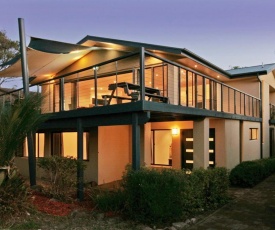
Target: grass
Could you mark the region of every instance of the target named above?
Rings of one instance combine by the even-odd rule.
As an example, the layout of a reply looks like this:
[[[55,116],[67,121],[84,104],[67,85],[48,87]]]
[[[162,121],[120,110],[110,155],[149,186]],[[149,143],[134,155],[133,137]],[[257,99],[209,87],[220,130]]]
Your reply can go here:
[[[38,223],[33,220],[28,220],[24,223],[17,224],[11,227],[10,229],[18,230],[27,229],[39,229],[41,227],[40,223]]]

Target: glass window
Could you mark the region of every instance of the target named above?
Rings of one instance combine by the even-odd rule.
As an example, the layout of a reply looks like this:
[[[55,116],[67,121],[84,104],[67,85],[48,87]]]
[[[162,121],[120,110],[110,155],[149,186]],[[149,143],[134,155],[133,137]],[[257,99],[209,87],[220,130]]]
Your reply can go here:
[[[188,86],[187,81],[186,70],[184,69],[180,69],[180,94],[181,100],[180,98],[181,104],[181,105],[186,106],[187,104]]]
[[[75,132],[63,132],[62,135],[62,144],[63,148],[62,150],[63,154],[62,155],[66,157],[68,156],[70,157],[77,158],[77,133]],[[88,159],[87,152],[87,148],[88,140],[87,142],[88,134],[89,133],[83,133],[83,159],[86,160]]]
[[[44,150],[45,142],[44,144],[45,138],[45,134],[43,133],[36,133],[35,136],[35,151],[36,157],[44,157]],[[23,147],[18,149],[18,151],[21,153],[17,153],[17,156],[23,156],[27,157],[28,155],[28,142],[26,137],[25,140],[23,144]]]
[[[44,144],[45,138],[45,134],[43,133],[36,133],[36,143],[35,148],[36,146],[35,150],[36,148],[36,157],[44,157],[44,150],[45,142]]]
[[[187,74],[188,80],[187,79],[188,85],[188,96],[187,94],[188,98],[188,104],[187,106],[191,107],[195,107],[195,74],[192,72],[188,71],[188,76]]]
[[[250,128],[250,140],[257,140],[258,138],[258,129],[256,128]]]
[[[203,77],[202,77],[198,75],[195,77],[197,77],[196,82],[197,86],[196,84],[196,95],[197,99],[196,103],[197,103],[196,107],[199,108],[203,108],[204,100],[204,96],[203,94],[204,90],[204,86]]]

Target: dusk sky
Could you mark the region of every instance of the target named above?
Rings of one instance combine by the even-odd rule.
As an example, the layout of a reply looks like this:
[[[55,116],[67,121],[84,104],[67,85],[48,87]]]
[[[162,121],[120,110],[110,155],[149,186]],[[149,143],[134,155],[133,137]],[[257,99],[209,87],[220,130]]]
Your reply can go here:
[[[275,0],[269,0],[11,0],[1,1],[0,16],[0,30],[5,30],[8,37],[14,40],[19,40],[18,27],[18,18],[23,18],[25,22],[25,28],[27,36],[31,36],[72,43],[76,43],[87,35],[150,43],[188,49],[223,69],[228,69],[232,66],[250,66],[271,63],[275,63]]]

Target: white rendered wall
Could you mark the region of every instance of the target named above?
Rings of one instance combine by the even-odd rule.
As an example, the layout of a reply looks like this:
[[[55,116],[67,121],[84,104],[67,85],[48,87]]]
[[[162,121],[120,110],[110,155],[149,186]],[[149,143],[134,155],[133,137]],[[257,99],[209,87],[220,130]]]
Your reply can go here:
[[[243,137],[242,138],[243,142],[242,153],[242,161],[247,161],[251,160],[260,159],[260,123],[256,122],[252,122],[244,121],[243,124],[243,128],[242,133]],[[257,128],[258,130],[258,139],[256,140],[250,140],[250,128]]]
[[[198,168],[202,168],[207,169],[209,165],[209,120],[210,119],[206,118],[204,120],[200,121],[194,121],[193,138],[193,151],[194,149],[193,156],[193,166],[195,169]]]
[[[269,142],[269,127],[270,111],[269,102],[270,104],[269,97],[269,84],[267,81],[263,80],[262,81],[262,116],[263,134],[262,132],[263,142],[262,144],[263,148],[263,157],[265,158],[269,157],[269,149],[270,151]]]
[[[229,169],[231,169],[240,163],[240,122],[237,120],[214,119],[211,119],[210,122],[210,128],[215,128],[215,148],[216,156],[215,154],[216,166],[219,167],[225,167]]]
[[[130,161],[131,146],[130,145],[131,141],[130,140],[130,126],[113,126],[99,127],[98,132],[98,138],[99,142],[98,147],[98,184],[102,184],[110,182],[121,179],[126,166]]]

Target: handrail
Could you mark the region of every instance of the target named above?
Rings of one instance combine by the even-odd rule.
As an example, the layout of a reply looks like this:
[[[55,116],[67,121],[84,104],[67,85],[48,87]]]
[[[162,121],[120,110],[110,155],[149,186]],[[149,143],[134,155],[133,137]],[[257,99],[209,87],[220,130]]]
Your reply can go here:
[[[256,99],[261,100],[256,97],[252,95],[245,93],[231,86],[227,85],[226,84],[208,76],[201,73],[188,67],[182,66],[182,65],[169,60],[158,56],[150,52],[146,51],[144,52],[149,55],[162,61],[166,62],[170,64],[189,71],[201,76],[215,82],[225,86],[239,92],[247,95]]]
[[[226,84],[215,79],[213,79],[207,76],[187,67],[169,60],[165,59],[147,51],[144,52],[144,53],[161,61],[172,65],[184,70],[189,71],[203,78],[204,83],[207,78],[209,81],[217,83],[221,89],[221,97],[223,97],[223,88],[228,90],[228,93],[231,89],[234,93],[234,99],[229,99],[224,103],[228,103],[228,109],[231,105],[234,107],[233,112],[229,110],[226,112],[236,114],[236,93],[238,93],[246,100],[247,97],[251,103],[252,100],[252,105],[248,104],[248,109],[247,111],[244,104],[244,111],[240,113],[245,115],[246,114],[250,116],[259,116],[259,110],[261,99],[246,93]],[[103,66],[112,63],[129,58],[136,55],[141,52],[133,52],[122,56],[118,57],[102,62],[74,71],[60,75],[50,79],[31,85],[32,86],[41,86],[42,84],[49,83],[54,80],[61,79],[65,79],[66,77],[92,69],[95,67]],[[0,94],[0,97],[6,95],[13,94],[19,91],[23,90],[23,88],[19,88],[21,89],[17,89],[4,93]],[[221,105],[221,109],[213,109],[217,111],[223,112],[223,99]],[[109,75],[114,72],[108,72]],[[133,68],[138,69],[135,65]],[[206,109],[204,105],[202,109]],[[253,100],[255,104],[256,103],[254,108]],[[124,69],[119,71],[126,71]],[[242,111],[242,107],[241,109],[237,110]],[[92,77],[88,79],[93,79]],[[248,111],[248,113],[245,112]]]

